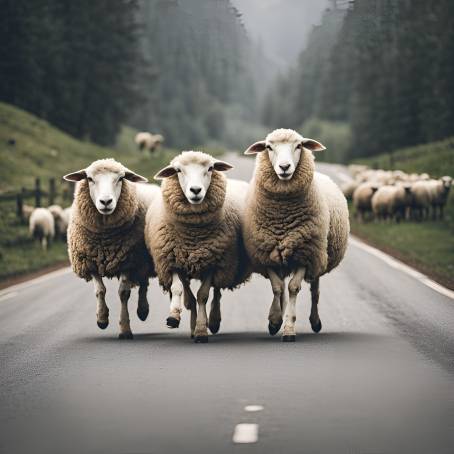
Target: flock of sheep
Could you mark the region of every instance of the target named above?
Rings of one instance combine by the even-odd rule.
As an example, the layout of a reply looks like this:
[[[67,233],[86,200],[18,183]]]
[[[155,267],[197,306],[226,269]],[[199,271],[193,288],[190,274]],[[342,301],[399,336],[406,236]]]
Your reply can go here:
[[[253,273],[260,273],[270,281],[273,298],[268,317],[268,332],[274,336],[284,324],[282,341],[295,341],[296,299],[304,280],[310,283],[312,305],[309,319],[314,332],[319,332],[322,326],[318,312],[319,278],[340,264],[346,251],[349,231],[348,207],[342,192],[329,178],[314,171],[314,153],[323,150],[323,145],[292,130],[279,129],[249,147],[245,154],[257,154],[255,170],[250,183],[226,178],[224,174],[233,166],[199,151],[184,151],[154,176],[162,182],[161,187],[146,183],[147,179],[126,168],[114,159],[97,160],[86,168],[65,176],[65,180],[77,182],[67,234],[69,255],[73,271],[81,278],[94,282],[97,305],[97,325],[104,330],[109,324],[109,310],[105,301],[106,289],[103,279],[117,277],[119,281],[120,315],[120,339],[132,339],[128,306],[132,286],[139,286],[137,313],[140,320],[146,320],[149,310],[147,291],[149,278],[157,277],[163,290],[171,295],[167,326],[174,329],[179,326],[184,307],[190,311],[191,336],[198,343],[208,342],[208,328],[213,334],[219,330],[221,321],[221,290],[236,288],[247,281]],[[200,280],[200,286],[195,296],[190,286],[191,280]],[[212,288],[212,299],[209,317],[205,308]]]
[[[54,239],[60,239],[65,240],[70,218],[71,207],[63,208],[60,206],[55,204],[45,208],[41,207],[35,208],[25,204],[22,209],[23,215],[26,220],[28,218],[30,235],[36,240],[40,242],[45,251]]]
[[[152,153],[155,152],[164,141],[164,137],[160,134],[153,134],[149,132],[140,132],[136,134],[134,141],[140,150],[140,151],[144,150],[148,150]]]
[[[362,221],[373,218],[379,221],[394,220],[398,223],[402,220],[413,220],[420,221],[429,219],[431,210],[432,220],[443,219],[444,211],[452,184],[452,178],[448,176],[433,180],[427,173],[419,174],[408,174],[399,170],[390,171],[380,170],[374,170],[362,165],[351,165],[349,169],[353,179],[344,183],[341,187],[346,198],[352,201],[357,218]]]

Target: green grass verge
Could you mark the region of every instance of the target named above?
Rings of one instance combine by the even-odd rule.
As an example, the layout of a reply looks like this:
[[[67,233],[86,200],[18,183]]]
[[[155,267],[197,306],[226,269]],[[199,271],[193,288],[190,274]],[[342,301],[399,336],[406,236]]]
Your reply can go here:
[[[0,103],[0,192],[9,191],[18,191],[22,187],[33,188],[36,176],[42,178],[42,189],[47,190],[48,178],[55,177],[57,184],[57,193],[61,194],[66,185],[61,178],[64,174],[83,168],[96,159],[112,157],[120,161],[128,167],[152,180],[153,175],[170,161],[179,151],[163,149],[152,154],[139,152],[133,141],[136,131],[125,126],[120,133],[115,147],[109,148],[99,146],[92,143],[75,139],[35,116],[8,104]],[[67,260],[66,244],[55,241],[48,252],[44,252],[29,237],[27,224],[22,226],[16,216],[14,202],[0,202],[0,280],[37,270]],[[70,204],[70,200],[63,201],[60,197],[56,202],[64,206]],[[211,154],[222,154],[222,149],[208,149]],[[26,202],[33,205],[33,199]],[[9,143],[14,140],[14,144]]]
[[[352,233],[356,235],[373,245],[393,255],[418,269],[449,288],[454,289],[454,191],[452,190],[446,208],[445,221],[408,222],[397,224],[372,223],[360,224],[352,219]],[[454,176],[454,138],[450,138],[443,141],[395,151],[391,162],[389,154],[355,161],[356,162],[366,164],[373,168],[392,169],[399,169],[409,173],[415,172],[420,173],[427,172],[433,177],[448,175]]]

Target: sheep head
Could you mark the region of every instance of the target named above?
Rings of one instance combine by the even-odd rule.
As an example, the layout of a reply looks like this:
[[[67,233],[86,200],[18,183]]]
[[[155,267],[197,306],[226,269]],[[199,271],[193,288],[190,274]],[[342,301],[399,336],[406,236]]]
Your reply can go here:
[[[147,179],[131,171],[118,162],[113,159],[101,159],[94,162],[86,168],[66,175],[63,178],[68,181],[77,182],[83,180],[87,181],[91,199],[97,210],[103,215],[110,215],[115,211],[122,188],[123,180],[128,180],[132,182],[147,182]]]
[[[265,140],[254,143],[244,152],[247,155],[255,154],[267,151],[269,159],[278,178],[285,181],[291,180],[303,153],[311,153],[314,151],[321,151],[326,148],[319,142],[309,138],[305,138],[292,129],[277,129],[267,135]]]
[[[208,154],[197,151],[184,151],[174,158],[169,165],[157,173],[154,178],[160,180],[177,175],[181,189],[189,203],[197,205],[202,203],[210,185],[213,171],[226,171],[234,167],[223,161],[217,160]]]

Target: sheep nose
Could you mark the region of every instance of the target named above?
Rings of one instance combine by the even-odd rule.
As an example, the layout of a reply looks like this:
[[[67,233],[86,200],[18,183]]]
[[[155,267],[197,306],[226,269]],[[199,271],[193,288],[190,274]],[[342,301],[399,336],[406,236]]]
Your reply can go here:
[[[112,199],[112,198],[104,200],[101,199],[100,201],[103,205],[107,207],[109,205],[110,205],[113,200]]]
[[[279,167],[285,172],[290,168],[290,164],[286,164],[284,165],[280,164]]]
[[[192,187],[191,186],[190,191],[196,195],[200,193],[202,188],[200,187]]]

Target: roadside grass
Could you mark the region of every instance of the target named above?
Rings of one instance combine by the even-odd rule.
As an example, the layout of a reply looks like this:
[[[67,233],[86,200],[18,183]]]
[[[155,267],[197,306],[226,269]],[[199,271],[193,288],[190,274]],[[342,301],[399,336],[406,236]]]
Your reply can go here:
[[[454,190],[452,190],[445,210],[445,221],[404,222],[399,224],[393,223],[379,223],[375,222],[359,223],[351,216],[351,227],[352,233],[370,244],[379,248],[421,271],[450,289],[454,289]],[[409,173],[415,172],[420,173],[426,172],[435,178],[445,175],[454,176],[454,137],[443,141],[395,151],[391,162],[388,154],[366,159],[356,160],[355,162],[366,164],[373,168],[392,169],[399,169]]]
[[[47,191],[48,178],[56,178],[56,189],[59,196],[55,202],[64,206],[70,204],[70,200],[63,201],[61,195],[68,186],[61,178],[65,174],[85,167],[94,160],[109,157],[115,158],[131,169],[147,177],[151,183],[156,172],[167,164],[180,151],[163,148],[151,155],[147,152],[139,152],[133,141],[136,131],[128,127],[123,127],[115,146],[111,148],[99,146],[90,142],[77,140],[35,116],[8,104],[0,103],[0,192],[11,191],[19,191],[21,187],[34,188],[35,177],[40,177],[43,190]],[[66,244],[61,241],[55,241],[47,252],[42,251],[41,247],[30,238],[27,225],[22,225],[16,215],[15,203],[0,201],[0,281],[62,262],[67,262]],[[206,150],[213,154],[222,154],[222,149],[212,149]],[[48,201],[43,199],[42,203],[45,207]],[[27,200],[26,203],[33,204],[34,200]]]

